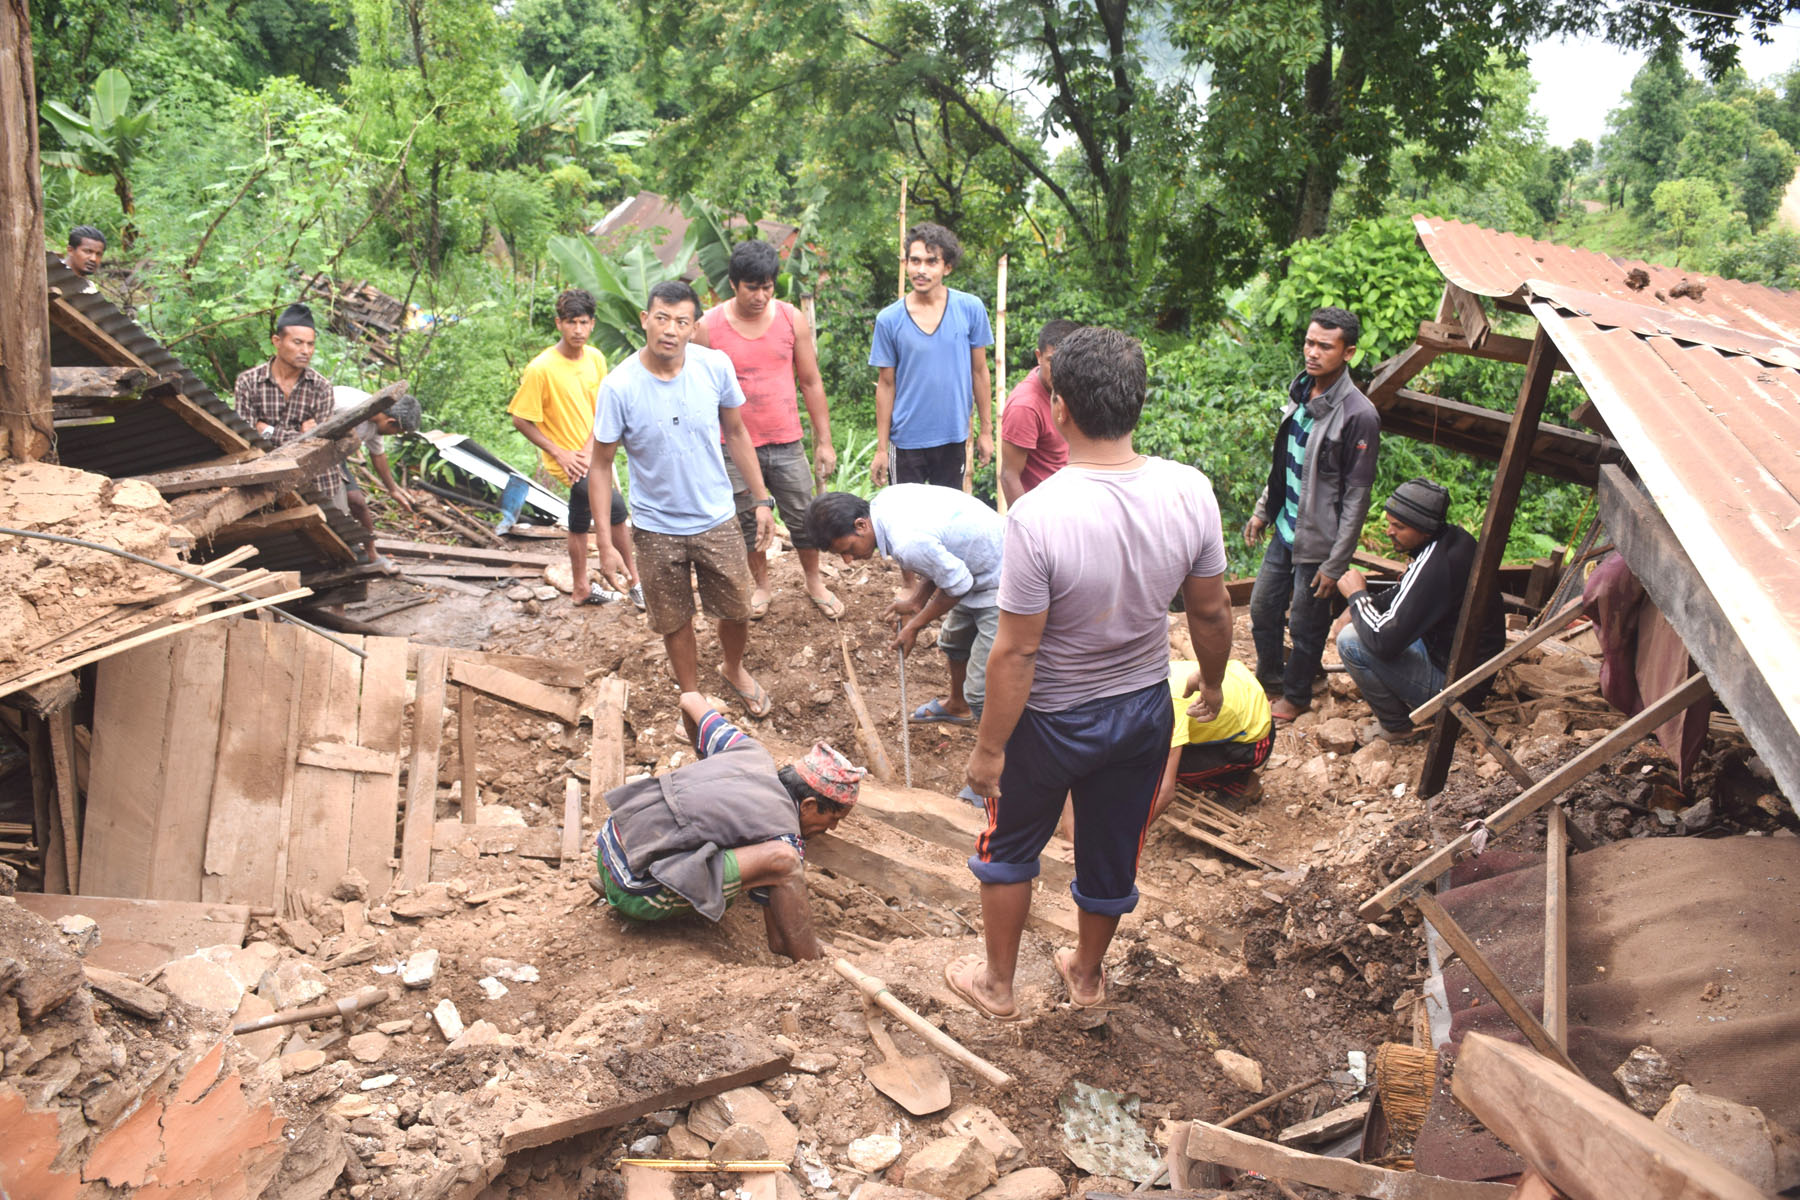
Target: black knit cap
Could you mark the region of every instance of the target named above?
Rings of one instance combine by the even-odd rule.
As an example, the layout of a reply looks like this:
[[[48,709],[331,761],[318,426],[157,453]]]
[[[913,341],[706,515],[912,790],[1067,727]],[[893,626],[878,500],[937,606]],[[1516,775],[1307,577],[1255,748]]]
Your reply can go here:
[[[1386,502],[1385,508],[1387,512],[1405,524],[1426,534],[1435,534],[1443,528],[1449,507],[1449,494],[1446,488],[1424,477],[1415,477],[1396,487]]]
[[[277,318],[273,330],[277,335],[284,329],[297,326],[316,330],[312,310],[304,304],[295,303],[287,306]]]

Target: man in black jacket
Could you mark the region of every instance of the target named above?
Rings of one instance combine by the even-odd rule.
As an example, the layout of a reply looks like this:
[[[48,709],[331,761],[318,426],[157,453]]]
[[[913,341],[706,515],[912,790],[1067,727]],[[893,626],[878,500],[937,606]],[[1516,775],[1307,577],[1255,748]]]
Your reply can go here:
[[[1450,499],[1447,490],[1429,479],[1415,478],[1398,486],[1385,504],[1388,535],[1398,549],[1413,558],[1398,584],[1377,595],[1370,592],[1363,574],[1351,567],[1335,584],[1349,606],[1336,625],[1336,642],[1340,658],[1377,717],[1359,731],[1359,740],[1404,743],[1422,738],[1428,730],[1413,725],[1409,713],[1444,688],[1456,629],[1476,551],[1476,540],[1460,527],[1445,522]],[[1478,658],[1485,661],[1504,645],[1504,616],[1497,595],[1480,628]]]

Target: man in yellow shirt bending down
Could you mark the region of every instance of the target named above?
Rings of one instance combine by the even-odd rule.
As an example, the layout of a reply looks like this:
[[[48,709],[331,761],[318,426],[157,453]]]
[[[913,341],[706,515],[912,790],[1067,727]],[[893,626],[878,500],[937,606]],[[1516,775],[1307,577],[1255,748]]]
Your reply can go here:
[[[508,410],[518,431],[540,449],[546,470],[570,489],[568,545],[575,603],[597,605],[626,598],[589,577],[587,569],[587,537],[592,521],[585,478],[589,467],[586,447],[594,422],[598,390],[608,370],[602,353],[587,343],[595,324],[595,302],[586,290],[571,289],[557,296],[556,325],[561,339],[529,362]],[[631,546],[627,512],[621,493],[615,488],[610,516],[610,540],[622,556],[629,579],[629,596],[640,610],[645,607]]]
[[[1253,773],[1265,763],[1272,747],[1273,729],[1269,698],[1253,674],[1241,661],[1229,661],[1222,686],[1222,700],[1217,717],[1204,723],[1188,716],[1199,686],[1198,664],[1194,661],[1172,662],[1169,682],[1175,717],[1172,745],[1153,806],[1152,821],[1173,801],[1177,784],[1198,790],[1216,791],[1232,798],[1250,800],[1261,795],[1261,782]]]

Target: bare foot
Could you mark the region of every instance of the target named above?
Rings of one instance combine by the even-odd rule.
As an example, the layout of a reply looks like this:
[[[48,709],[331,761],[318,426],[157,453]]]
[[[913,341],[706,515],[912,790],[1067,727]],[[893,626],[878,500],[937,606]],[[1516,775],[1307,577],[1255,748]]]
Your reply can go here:
[[[1009,988],[1000,988],[991,980],[984,957],[976,955],[964,955],[954,959],[944,967],[944,977],[947,985],[956,996],[988,1018],[1004,1021],[1018,1020],[1022,1016]]]

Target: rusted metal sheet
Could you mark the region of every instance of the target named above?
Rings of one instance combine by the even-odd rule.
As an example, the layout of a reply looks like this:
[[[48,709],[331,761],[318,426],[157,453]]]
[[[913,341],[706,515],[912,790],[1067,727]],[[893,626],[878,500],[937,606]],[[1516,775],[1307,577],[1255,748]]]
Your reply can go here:
[[[1644,336],[1626,327],[1607,328],[1544,299],[1529,306],[1579,378],[1635,470],[1794,727],[1800,728],[1800,573],[1800,372],[1669,336]]]
[[[1594,251],[1567,247],[1448,220],[1418,215],[1413,218],[1420,241],[1448,280],[1471,292],[1522,303],[1532,294],[1528,283],[1537,280],[1642,306],[1654,311],[1693,319],[1800,347],[1800,295],[1755,284],[1686,272],[1641,261],[1613,257]],[[1633,287],[1633,270],[1641,272],[1642,287]]]

